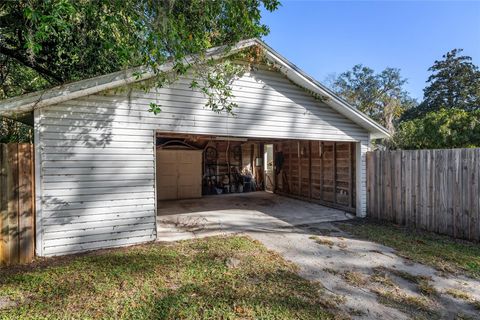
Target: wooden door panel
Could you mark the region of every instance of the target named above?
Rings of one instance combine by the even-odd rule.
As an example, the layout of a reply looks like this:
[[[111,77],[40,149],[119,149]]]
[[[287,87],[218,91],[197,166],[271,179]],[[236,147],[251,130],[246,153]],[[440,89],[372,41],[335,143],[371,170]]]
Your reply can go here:
[[[201,197],[201,178],[202,152],[194,150],[157,150],[157,200],[194,198]]]

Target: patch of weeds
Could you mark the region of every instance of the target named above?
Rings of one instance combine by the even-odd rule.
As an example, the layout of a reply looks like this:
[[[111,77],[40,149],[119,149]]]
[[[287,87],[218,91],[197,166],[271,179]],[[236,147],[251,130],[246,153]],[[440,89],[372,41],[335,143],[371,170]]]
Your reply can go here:
[[[339,273],[339,271],[335,269],[329,268],[323,268],[322,270],[325,272],[335,275],[338,275]]]
[[[386,269],[393,274],[413,283],[418,284],[419,284],[426,281],[431,281],[431,277],[420,275],[414,275],[408,272],[402,270],[392,269]]]
[[[328,236],[333,233],[337,232],[338,230],[327,228],[322,228],[313,226],[305,225],[306,228],[312,232],[318,234],[326,236]],[[301,225],[297,227],[302,227],[302,225]]]
[[[434,287],[429,281],[423,281],[418,284],[418,288],[420,292],[421,293],[427,296],[434,296],[438,294],[437,290]]]
[[[346,298],[344,295],[332,294],[332,301],[336,304],[334,305],[338,306],[345,303],[347,299]]]
[[[471,301],[473,300],[471,296],[466,292],[458,289],[450,288],[444,291],[444,292],[455,298],[467,301]]]
[[[384,271],[392,273],[394,275],[404,279],[414,284],[416,284],[418,289],[421,294],[428,296],[433,296],[438,294],[437,290],[434,287],[431,283],[431,277],[422,275],[414,275],[406,271],[389,268],[383,268]]]
[[[395,284],[393,280],[389,277],[387,272],[382,268],[374,268],[373,270],[373,274],[369,277],[372,282],[378,283],[384,286],[389,287],[395,287]]]
[[[383,304],[387,306],[393,307],[408,314],[413,317],[426,317],[430,319],[439,317],[438,313],[436,312],[432,303],[428,298],[424,296],[410,295],[401,290],[397,289],[393,290],[384,290],[378,289],[373,291],[378,295],[378,301]]]
[[[472,304],[475,309],[480,311],[480,301],[478,300],[476,300],[472,302]]]
[[[335,317],[334,319],[343,319],[343,313],[339,313],[339,306],[345,303],[346,301],[346,297],[342,295],[337,294],[330,291],[325,291],[323,287],[320,291],[322,294],[322,299],[319,303],[321,304],[320,305],[329,310],[336,310]]]
[[[397,250],[397,255],[404,257],[413,261],[429,265],[440,271],[451,273],[461,273],[474,278],[480,279],[480,245],[471,242],[460,240],[456,240],[450,237],[422,231],[413,230],[388,223],[381,223],[371,220],[362,220],[361,222],[355,223],[340,223],[336,225],[343,230],[358,237],[391,247]]]
[[[342,275],[346,282],[352,285],[359,287],[364,285],[368,282],[366,278],[360,273],[355,271],[345,271]]]
[[[362,317],[367,315],[367,313],[361,310],[352,308],[349,308],[349,313],[351,316]]]
[[[475,319],[470,316],[466,315],[462,313],[460,313],[455,316],[455,320],[473,320]]]
[[[464,291],[452,288],[448,288],[445,292],[446,293],[457,299],[463,300],[470,303],[475,309],[480,311],[480,302],[479,300],[475,300],[471,295]]]
[[[337,246],[343,249],[347,248],[349,246],[344,242],[340,242],[336,244],[338,245]]]
[[[312,240],[313,240],[317,243],[323,245],[329,246],[331,248],[333,247],[334,243],[332,240],[323,238],[316,236],[312,236],[308,238]]]

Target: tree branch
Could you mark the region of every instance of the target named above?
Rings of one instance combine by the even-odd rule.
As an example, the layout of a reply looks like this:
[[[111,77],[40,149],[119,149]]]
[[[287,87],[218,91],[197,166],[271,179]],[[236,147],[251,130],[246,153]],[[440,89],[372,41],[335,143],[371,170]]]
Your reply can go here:
[[[34,70],[46,78],[46,80],[50,82],[55,84],[59,84],[63,82],[62,78],[56,75],[49,70],[34,62],[19,53],[18,51],[1,46],[0,47],[0,53],[17,61],[23,65],[30,68]]]

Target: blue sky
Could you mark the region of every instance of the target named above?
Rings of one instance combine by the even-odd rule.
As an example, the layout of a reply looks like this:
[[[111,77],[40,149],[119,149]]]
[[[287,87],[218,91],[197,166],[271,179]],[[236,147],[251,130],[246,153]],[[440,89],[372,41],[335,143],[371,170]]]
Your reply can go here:
[[[426,81],[429,75],[428,68],[445,53],[454,48],[464,48],[464,54],[472,57],[475,64],[480,65],[480,1],[355,1],[318,1],[283,0],[279,10],[272,13],[263,12],[263,22],[270,27],[271,33],[263,39],[272,47],[298,66],[321,82],[326,82],[330,75],[341,73],[360,63],[379,71],[387,67],[400,68],[402,76],[408,79],[407,89],[413,97],[421,100]]]

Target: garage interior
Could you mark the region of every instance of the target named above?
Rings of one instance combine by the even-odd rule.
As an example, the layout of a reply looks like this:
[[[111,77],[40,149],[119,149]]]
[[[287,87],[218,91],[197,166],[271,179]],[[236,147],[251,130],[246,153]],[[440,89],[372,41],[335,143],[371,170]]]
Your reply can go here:
[[[307,201],[342,210],[355,214],[356,207],[355,178],[355,142],[266,139],[180,134],[156,132],[156,182],[158,206],[158,214],[168,214],[164,207],[173,200],[188,199],[196,199],[207,196],[215,202],[215,198],[233,194],[240,195],[248,202],[247,194],[253,192],[267,192]]]

